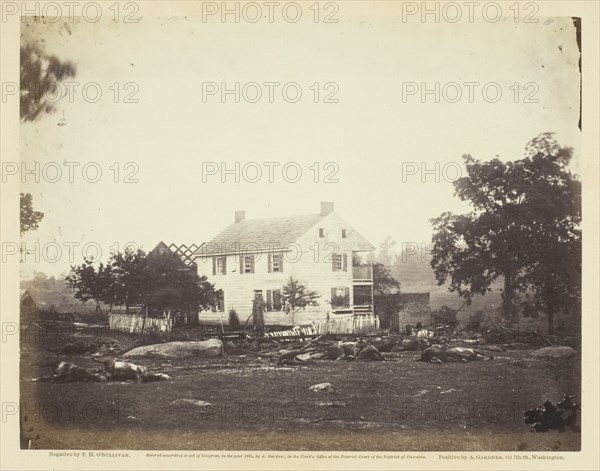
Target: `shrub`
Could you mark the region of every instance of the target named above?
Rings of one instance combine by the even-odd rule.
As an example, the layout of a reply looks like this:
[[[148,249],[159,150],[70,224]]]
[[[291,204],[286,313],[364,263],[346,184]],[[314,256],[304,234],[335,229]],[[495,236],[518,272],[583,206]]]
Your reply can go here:
[[[480,310],[469,316],[468,322],[467,324],[469,329],[472,330],[479,330],[481,329],[484,318],[484,316],[483,311]]]
[[[433,323],[437,325],[437,324],[448,325],[452,326],[457,325],[456,315],[457,317],[457,311],[453,309],[446,305],[444,305],[437,310],[433,311],[432,315]]]
[[[238,331],[240,327],[240,325],[239,316],[235,310],[231,310],[229,313],[229,326],[231,330]]]

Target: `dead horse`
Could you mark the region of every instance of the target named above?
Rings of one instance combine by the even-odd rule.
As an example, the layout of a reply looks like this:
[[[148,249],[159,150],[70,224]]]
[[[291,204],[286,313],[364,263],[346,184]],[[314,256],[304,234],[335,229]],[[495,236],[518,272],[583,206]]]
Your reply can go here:
[[[137,382],[149,382],[173,379],[170,376],[162,373],[153,373],[145,366],[136,365],[130,362],[118,361],[109,359],[93,358],[95,361],[103,364],[104,370],[107,375],[111,380],[118,381],[122,381],[133,380]]]
[[[452,347],[448,348],[434,347],[430,347],[423,350],[420,361],[439,363],[453,361],[458,361],[462,362],[475,361],[488,360],[493,357],[490,355],[484,355],[478,351],[471,348],[463,347]]]

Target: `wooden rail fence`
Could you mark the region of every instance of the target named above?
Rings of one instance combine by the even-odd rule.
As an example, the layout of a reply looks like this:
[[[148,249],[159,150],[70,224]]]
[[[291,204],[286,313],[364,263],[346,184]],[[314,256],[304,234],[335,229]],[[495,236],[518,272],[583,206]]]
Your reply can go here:
[[[338,319],[331,319],[325,322],[314,322],[309,326],[296,326],[292,329],[270,332],[264,334],[269,338],[292,337],[306,337],[320,335],[328,333],[335,334],[366,334],[374,331],[379,330],[379,320],[377,316],[373,315],[369,316],[355,316]]]
[[[173,318],[169,316],[162,318],[154,318],[141,315],[109,314],[109,325],[111,330],[133,333],[144,333],[152,330],[163,332],[167,332],[171,331],[173,324]]]

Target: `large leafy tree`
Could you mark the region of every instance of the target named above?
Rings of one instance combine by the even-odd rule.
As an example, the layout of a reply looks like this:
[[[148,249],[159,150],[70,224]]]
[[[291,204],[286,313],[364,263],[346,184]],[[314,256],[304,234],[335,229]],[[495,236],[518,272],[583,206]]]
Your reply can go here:
[[[101,312],[101,303],[112,304],[113,295],[112,294],[113,281],[114,277],[111,264],[106,265],[101,262],[96,266],[95,261],[91,259],[86,259],[82,264],[71,267],[71,271],[66,277],[67,286],[74,289],[76,298],[84,302],[93,299],[96,303],[96,313]]]
[[[20,232],[22,234],[31,230],[36,230],[44,216],[43,212],[35,211],[33,207],[33,199],[31,193],[20,193]]]
[[[208,309],[217,303],[217,293],[214,289],[214,285],[208,282],[205,277],[199,277],[195,269],[185,266],[176,255],[170,252],[162,253],[149,253],[139,265],[136,272],[135,281],[139,297],[144,305],[148,307],[149,311],[160,312],[166,309],[189,311],[195,311],[201,308]]]
[[[580,242],[580,183],[568,168],[572,155],[572,149],[561,146],[549,132],[539,136],[528,144],[524,159],[504,163],[497,158],[484,163],[468,155],[464,156],[467,175],[454,181],[455,193],[461,200],[469,202],[473,208],[473,212],[458,215],[447,212],[432,220],[434,229],[431,265],[439,285],[449,281],[449,290],[457,293],[469,303],[473,296],[487,293],[496,279],[503,279],[503,312],[508,321],[518,321],[517,299],[519,294],[530,289],[535,292],[537,301],[544,307],[549,315],[549,330],[553,330],[553,317],[548,309],[556,310],[559,306],[550,294],[557,286],[577,297],[577,274],[581,268],[576,256]],[[556,260],[560,256],[570,254],[566,260]],[[559,271],[548,277],[550,269]]]
[[[86,260],[83,264],[71,267],[71,272],[66,279],[69,286],[75,289],[77,298],[86,301],[93,298],[99,307],[100,303],[115,305],[125,305],[127,311],[131,304],[144,304],[149,314],[160,313],[166,309],[189,311],[195,311],[201,308],[206,309],[217,303],[217,293],[212,284],[208,283],[205,277],[200,278],[195,270],[187,267],[171,252],[159,253],[150,252],[147,256],[142,250],[127,250],[122,253],[118,252],[113,254],[106,265],[102,263],[97,264],[92,260]]]
[[[137,250],[127,249],[122,252],[116,252],[112,254],[109,260],[109,264],[113,267],[113,276],[111,289],[112,301],[115,305],[124,305],[127,313],[129,310],[129,306],[133,304],[137,304],[141,302],[140,295],[144,281],[140,274],[140,266],[147,255],[141,250]]]
[[[581,266],[582,262],[581,217],[581,182],[567,169],[572,156],[572,149],[563,147],[549,134],[542,134],[528,144],[526,157],[522,162],[522,173],[528,176],[527,194],[531,202],[530,221],[524,242],[527,267],[524,277],[528,287],[535,293],[535,306],[547,315],[549,332],[553,335],[555,314],[560,311],[579,313],[581,306]]]

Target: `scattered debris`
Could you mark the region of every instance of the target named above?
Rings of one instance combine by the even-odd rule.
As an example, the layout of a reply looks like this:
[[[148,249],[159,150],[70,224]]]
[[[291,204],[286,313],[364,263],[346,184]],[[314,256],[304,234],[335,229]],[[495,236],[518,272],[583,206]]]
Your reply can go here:
[[[209,402],[205,401],[196,399],[186,398],[180,398],[171,402],[170,405],[186,405],[203,408],[211,407],[213,405]]]
[[[452,388],[451,389],[443,391],[440,391],[440,394],[444,394],[454,392],[459,392],[463,390],[459,390]]]
[[[309,386],[309,390],[316,392],[322,392],[335,393],[336,391],[334,387],[331,383],[327,382],[322,383],[316,384],[310,387]]]
[[[344,407],[348,404],[347,403],[339,401],[334,401],[330,402],[319,402],[317,403],[318,407]]]
[[[429,391],[424,389],[420,391],[412,396],[413,397],[419,397],[424,395],[428,393]]]

